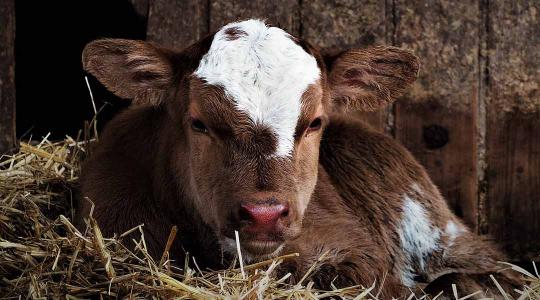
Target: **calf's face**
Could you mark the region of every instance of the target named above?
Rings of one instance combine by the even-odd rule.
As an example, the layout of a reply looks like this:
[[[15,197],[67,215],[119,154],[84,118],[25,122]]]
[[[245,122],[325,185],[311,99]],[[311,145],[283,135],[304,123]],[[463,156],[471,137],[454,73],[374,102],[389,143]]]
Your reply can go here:
[[[277,253],[285,241],[299,235],[303,216],[317,182],[319,146],[324,128],[329,123],[329,114],[347,108],[362,110],[373,110],[393,101],[417,77],[418,65],[416,57],[407,51],[391,47],[349,50],[332,56],[323,56],[313,47],[278,28],[268,26],[259,20],[250,20],[226,25],[214,34],[180,52],[163,49],[140,41],[114,40],[101,40],[90,43],[82,54],[84,67],[112,91],[121,97],[133,99],[135,104],[165,106],[183,141],[184,151],[170,151],[178,154],[179,174],[187,174],[182,180],[202,220],[214,230],[225,250],[235,250],[234,230],[239,231],[243,252],[254,258],[263,258]]]

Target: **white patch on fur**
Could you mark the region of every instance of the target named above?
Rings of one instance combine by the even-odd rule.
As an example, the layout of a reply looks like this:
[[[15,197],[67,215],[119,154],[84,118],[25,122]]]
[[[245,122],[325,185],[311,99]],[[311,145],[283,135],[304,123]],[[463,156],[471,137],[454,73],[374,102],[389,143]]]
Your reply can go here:
[[[420,195],[424,194],[422,189],[418,183],[414,183],[411,185],[411,189]]]
[[[429,219],[429,216],[424,208],[417,202],[406,195],[404,195],[403,213],[401,222],[401,226],[398,231],[405,259],[405,264],[401,272],[401,279],[403,284],[412,288],[415,284],[414,278],[417,270],[424,270],[426,257],[439,248],[440,230],[432,225]]]
[[[234,239],[226,237],[220,241],[221,246],[224,252],[231,254],[236,253],[236,243],[235,239]]]
[[[457,225],[456,223],[452,221],[448,221],[445,228],[445,234],[447,235],[448,239],[448,247],[452,246],[454,242],[454,240],[458,237],[465,231],[462,227]]]
[[[288,33],[276,27],[267,27],[263,21],[257,20],[249,20],[235,23],[231,23],[221,28],[215,35],[208,53],[204,55],[197,69],[194,74],[203,79],[209,84],[221,86],[240,111],[245,112],[255,124],[263,124],[269,127],[277,136],[278,144],[274,155],[280,157],[287,157],[291,155],[294,145],[294,135],[301,109],[301,97],[310,84],[315,83],[320,77],[320,70],[317,65],[316,59],[293,41]],[[237,39],[231,40],[225,32],[228,28],[235,28],[246,33],[237,35]]]
[[[225,237],[220,243],[223,251],[231,255],[236,255],[237,253],[236,240],[231,238]],[[247,263],[251,263],[253,260],[253,256],[252,256],[242,248],[241,250],[244,262]]]

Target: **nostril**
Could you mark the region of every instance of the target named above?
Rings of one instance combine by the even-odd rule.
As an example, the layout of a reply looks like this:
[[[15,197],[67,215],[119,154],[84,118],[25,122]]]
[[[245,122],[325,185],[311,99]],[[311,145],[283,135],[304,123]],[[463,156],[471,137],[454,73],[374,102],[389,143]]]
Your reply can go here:
[[[287,217],[289,214],[289,210],[288,206],[284,206],[281,213],[281,217]]]
[[[252,219],[252,217],[248,209],[242,205],[240,208],[239,213],[239,220],[242,221],[251,221]]]

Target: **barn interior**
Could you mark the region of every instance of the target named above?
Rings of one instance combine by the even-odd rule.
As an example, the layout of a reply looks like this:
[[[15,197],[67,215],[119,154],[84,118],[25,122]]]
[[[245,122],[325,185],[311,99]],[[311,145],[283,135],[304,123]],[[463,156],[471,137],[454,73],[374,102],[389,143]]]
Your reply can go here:
[[[87,43],[98,38],[146,39],[146,19],[139,15],[129,1],[83,0],[85,1],[67,1],[39,2],[17,1],[15,5],[16,23],[15,55],[17,62],[15,66],[16,86],[17,93],[16,118],[17,138],[33,136],[38,139],[50,133],[51,139],[62,139],[65,135],[76,136],[86,120],[91,120],[94,115],[93,106],[81,64],[81,51]],[[126,107],[128,103],[109,92],[91,76],[88,76],[89,82],[97,110],[100,110],[98,123],[100,127],[116,113]]]

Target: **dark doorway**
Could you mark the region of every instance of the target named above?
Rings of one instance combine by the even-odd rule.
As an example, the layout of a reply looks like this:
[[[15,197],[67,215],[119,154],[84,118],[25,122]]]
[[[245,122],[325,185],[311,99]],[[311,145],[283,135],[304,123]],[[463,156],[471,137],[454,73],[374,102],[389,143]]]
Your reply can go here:
[[[51,132],[52,138],[59,139],[68,134],[74,137],[83,126],[84,121],[93,118],[93,109],[81,64],[81,53],[86,43],[97,38],[112,37],[118,38],[145,39],[146,31],[146,19],[137,14],[129,1],[82,0],[84,1],[16,1],[16,32],[15,53],[16,57],[17,123],[17,137],[30,133],[37,139]],[[127,106],[127,101],[118,99],[89,76],[90,83],[97,108],[104,107],[98,124],[102,125],[121,109]]]

